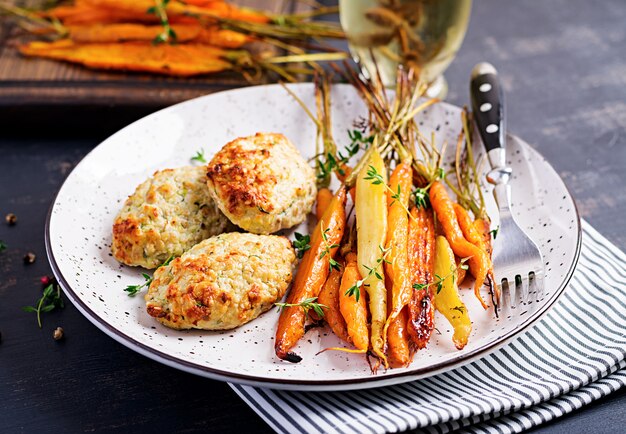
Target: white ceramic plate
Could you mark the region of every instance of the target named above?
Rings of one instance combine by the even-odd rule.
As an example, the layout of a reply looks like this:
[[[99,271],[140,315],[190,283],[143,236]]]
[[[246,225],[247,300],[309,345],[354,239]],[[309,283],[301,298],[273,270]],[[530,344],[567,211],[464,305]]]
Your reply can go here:
[[[140,269],[119,265],[110,254],[112,222],[123,202],[136,186],[158,169],[187,165],[197,149],[204,148],[209,159],[222,145],[234,138],[260,132],[280,132],[290,138],[307,158],[314,154],[315,128],[301,108],[279,85],[245,88],[206,96],[167,108],[137,121],[107,139],[86,156],[70,175],[60,190],[51,209],[46,230],[47,252],[54,271],[67,296],[86,317],[107,334],[133,350],[173,367],[211,378],[268,387],[304,390],[332,390],[373,387],[409,381],[455,367],[488,353],[529,327],[552,306],[564,289],[574,269],[580,248],[580,225],[574,202],[559,176],[539,154],[521,140],[510,137],[507,157],[514,172],[512,183],[514,212],[520,223],[541,248],[546,265],[545,298],[509,311],[496,320],[492,310],[484,312],[469,289],[462,294],[473,322],[473,329],[468,345],[460,352],[452,345],[450,328],[442,316],[435,318],[439,333],[435,333],[427,349],[419,352],[409,368],[384,370],[373,376],[363,356],[334,352],[315,355],[320,349],[341,344],[327,329],[314,329],[307,334],[295,350],[304,358],[299,365],[281,361],[274,356],[273,347],[277,309],[273,309],[255,320],[235,330],[220,332],[169,330],[146,314],[143,297],[129,298],[122,288],[143,281]],[[347,130],[367,112],[352,87],[338,84],[332,92],[334,134],[341,148],[348,143]],[[459,108],[439,103],[420,115],[419,123],[427,136],[434,130],[438,140],[454,144],[460,128]],[[313,88],[309,83],[291,87],[309,106],[313,106]],[[487,194],[489,208],[494,206],[491,194]],[[308,232],[305,224],[299,231]]]

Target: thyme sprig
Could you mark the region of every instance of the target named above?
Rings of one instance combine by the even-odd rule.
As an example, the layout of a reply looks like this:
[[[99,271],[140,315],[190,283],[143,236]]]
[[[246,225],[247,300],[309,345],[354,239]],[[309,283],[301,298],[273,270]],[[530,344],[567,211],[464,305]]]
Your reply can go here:
[[[291,242],[293,247],[296,251],[297,258],[301,259],[304,255],[305,252],[311,248],[310,243],[310,235],[304,235],[297,232],[295,234],[295,240]]]
[[[373,275],[379,280],[383,279],[382,274],[377,270],[382,266],[383,262],[389,264],[391,263],[386,258],[390,251],[392,247],[384,248],[379,244],[379,249],[382,255],[377,259],[375,267],[370,267],[363,265],[368,271],[368,274],[363,278],[359,280],[346,291],[345,295],[350,296],[355,296],[358,303],[360,296],[360,290],[363,285],[368,278]]]
[[[0,240],[0,252],[1,252],[7,249],[8,245],[2,240]]]
[[[35,303],[35,306],[25,306],[21,309],[26,312],[34,312],[37,316],[37,321],[39,328],[42,328],[41,314],[53,311],[55,309],[60,308],[58,309],[64,308],[64,303],[61,297],[61,292],[60,285],[56,284],[50,284],[44,288],[41,298]]]
[[[469,266],[465,263],[471,258],[470,257],[462,258],[457,266],[453,268],[451,267],[450,273],[446,274],[445,276],[441,276],[435,273],[435,281],[425,284],[416,283],[412,285],[415,290],[426,290],[432,286],[436,286],[437,288],[436,292],[438,295],[443,288],[444,281],[451,277],[454,283],[457,276],[457,271],[460,269],[467,270]]]
[[[162,32],[157,35],[153,40],[153,44],[168,43],[172,44],[176,43],[177,36],[170,24],[166,9],[170,0],[155,0],[155,5],[147,9],[146,14],[155,15],[160,21],[163,28]]]
[[[323,229],[323,221],[320,228],[321,232],[322,238],[324,242],[324,248],[319,257],[321,259],[327,255],[329,256],[329,271],[335,270],[340,271],[341,267],[341,264],[332,258],[332,254],[331,250],[339,247],[339,244],[330,244],[328,237],[328,232],[330,231],[330,227]]]
[[[365,180],[369,180],[374,185],[382,185],[390,194],[390,196],[393,200],[390,205],[390,206],[397,202],[405,211],[410,218],[415,221],[416,220],[411,214],[407,206],[402,202],[401,197],[402,193],[400,185],[397,186],[397,190],[395,191],[386,183],[383,177],[377,170],[373,165],[369,165],[366,174]]]
[[[201,148],[201,149],[197,151],[195,155],[192,158],[191,156],[191,161],[194,161],[202,163],[207,163],[204,152],[205,152],[203,148]]]
[[[324,313],[323,309],[328,309],[328,306],[316,302],[317,297],[312,297],[306,299],[301,302],[296,304],[286,303],[275,303],[276,306],[279,307],[279,312],[283,310],[288,307],[300,307],[304,310],[306,317],[312,308],[320,318],[324,318]]]
[[[144,283],[136,285],[129,285],[124,289],[129,297],[134,297],[138,293],[145,288],[149,287],[153,280],[153,277],[146,273],[141,273],[145,280]],[[175,257],[171,254],[155,271],[164,266],[168,265]]]

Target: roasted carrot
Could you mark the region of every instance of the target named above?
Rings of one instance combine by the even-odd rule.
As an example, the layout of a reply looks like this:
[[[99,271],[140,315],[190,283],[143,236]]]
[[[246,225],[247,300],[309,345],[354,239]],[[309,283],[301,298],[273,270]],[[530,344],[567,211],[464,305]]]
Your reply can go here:
[[[488,219],[478,218],[472,223],[477,232],[482,236],[483,240],[483,248],[488,254],[491,258],[493,252],[491,235],[490,226],[490,222]]]
[[[234,31],[225,29],[220,29],[217,27],[204,27],[194,41],[200,43],[215,46],[226,48],[239,48],[251,40],[247,35]]]
[[[456,273],[454,254],[446,238],[442,236],[438,236],[436,240],[436,248],[435,271],[436,275],[443,279],[440,283],[440,288],[435,293],[435,305],[437,310],[447,318],[454,330],[452,340],[457,349],[463,349],[467,343],[471,332],[472,326],[468,311],[459,294],[456,280],[452,274]]]
[[[437,215],[438,220],[441,224],[444,233],[455,254],[462,258],[469,258],[469,269],[476,280],[474,287],[474,293],[485,310],[489,307],[480,294],[480,290],[491,268],[491,261],[486,252],[466,240],[460,227],[455,212],[453,203],[445,189],[444,185],[436,180],[431,186],[429,192],[430,201]]]
[[[76,44],[66,40],[49,43],[43,42],[32,42],[18,48],[23,55],[49,58],[82,64],[88,67],[97,69],[151,72],[175,76],[191,76],[212,73],[229,69],[233,66],[222,58],[227,52],[221,49],[198,44],[161,44],[157,46],[149,42],[104,43],[100,44]]]
[[[322,217],[329,204],[332,199],[333,195],[331,190],[327,188],[319,188],[318,191],[316,201],[316,216],[319,221]]]
[[[143,41],[152,42],[163,30],[162,25],[149,25],[134,23],[123,23],[119,24],[68,25],[69,37],[74,41],[80,43],[104,43],[134,41]],[[175,32],[177,36],[177,42],[186,42],[197,39],[202,29],[198,23],[194,25],[172,25],[172,28]]]
[[[324,311],[324,319],[334,333],[341,339],[347,342],[351,342],[347,330],[346,322],[341,314],[339,297],[340,293],[340,288],[343,272],[343,265],[339,269],[335,268],[331,271],[322,289],[319,294],[317,302],[328,307]]]
[[[409,343],[410,341],[408,333],[408,318],[407,307],[404,307],[390,324],[387,337],[388,349],[388,358],[389,364],[392,368],[408,366],[411,361],[411,351]]]
[[[408,345],[406,340],[396,333],[405,332],[406,321],[402,324],[398,323],[394,327],[390,327],[411,298],[412,292],[408,262],[408,235],[409,217],[406,211],[408,206],[412,180],[412,169],[410,163],[401,163],[396,166],[390,177],[387,194],[388,214],[388,224],[386,245],[390,250],[384,265],[385,271],[391,282],[389,314],[383,332],[388,340],[388,354],[394,355],[396,365],[403,365],[408,363]],[[395,345],[406,346],[407,352],[400,348],[394,348]],[[406,358],[399,357],[400,352]]]
[[[346,323],[347,331],[350,341],[356,348],[356,350],[350,350],[343,348],[331,348],[329,349],[351,352],[366,353],[369,347],[368,313],[365,294],[357,299],[357,297],[349,295],[349,289],[353,287],[361,278],[358,270],[356,253],[349,253],[346,257],[346,263],[339,292],[339,305],[341,314]]]
[[[311,236],[310,247],[305,253],[301,262],[294,282],[287,299],[289,304],[298,304],[311,297],[317,297],[328,276],[330,260],[336,253],[336,248],[330,247],[339,244],[343,236],[346,222],[345,204],[346,200],[346,193],[344,188],[339,188],[323,216],[320,220]],[[279,318],[276,335],[275,350],[277,356],[281,359],[296,363],[302,358],[290,350],[304,334],[306,316],[304,310],[298,306],[292,306],[282,310]]]
[[[434,276],[435,244],[435,232],[433,210],[423,207],[419,209],[415,208],[411,210],[412,218],[409,222],[409,262],[411,281],[412,285],[429,285],[433,282]],[[432,284],[424,289],[413,288],[412,296],[408,305],[408,318],[407,327],[410,340],[417,349],[425,348],[431,336],[434,325],[434,315],[435,309],[434,304],[435,288]]]
[[[499,290],[497,286],[492,284],[495,282],[494,276],[493,265],[491,261],[491,243],[488,222],[485,233],[485,220],[479,219],[473,222],[466,209],[456,203],[454,205],[454,210],[460,227],[463,234],[467,241],[484,251],[489,259],[489,268],[487,274],[488,283],[496,292],[496,300],[499,300]],[[459,276],[459,285],[462,280]],[[464,270],[462,270],[464,278],[465,277]]]
[[[384,260],[387,231],[387,208],[385,188],[383,184],[387,182],[386,170],[384,162],[378,151],[374,150],[366,165],[360,171],[357,177],[356,186],[355,212],[358,237],[357,238],[357,251],[359,272],[365,280],[363,285],[369,296],[369,308],[371,316],[371,332],[370,336],[372,351],[387,368],[388,365],[385,354],[386,338],[383,331],[387,315],[387,291],[385,285],[385,277],[382,264]],[[381,183],[375,183],[372,176],[376,172],[381,178]]]

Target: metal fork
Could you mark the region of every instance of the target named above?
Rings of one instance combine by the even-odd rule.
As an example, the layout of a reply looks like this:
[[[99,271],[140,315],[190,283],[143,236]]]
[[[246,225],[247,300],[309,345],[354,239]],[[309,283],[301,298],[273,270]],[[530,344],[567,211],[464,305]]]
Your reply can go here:
[[[502,293],[509,293],[511,307],[516,307],[518,302],[527,302],[532,291],[538,299],[543,293],[544,262],[540,251],[536,245],[517,224],[511,212],[511,189],[509,182],[513,170],[506,165],[506,152],[505,117],[502,91],[496,70],[490,63],[479,63],[472,69],[470,90],[474,117],[492,169],[487,175],[487,179],[494,187],[493,191],[500,215],[500,225],[494,241],[493,252],[494,272]],[[496,299],[496,304],[500,305],[500,300]]]

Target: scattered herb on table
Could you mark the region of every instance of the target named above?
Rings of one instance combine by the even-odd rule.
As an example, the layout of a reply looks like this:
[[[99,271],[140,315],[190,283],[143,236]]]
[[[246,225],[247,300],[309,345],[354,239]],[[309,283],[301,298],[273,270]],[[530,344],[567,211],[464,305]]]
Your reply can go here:
[[[1,252],[7,249],[8,245],[2,240],[0,240],[0,252]]]
[[[41,314],[44,313],[50,312],[58,308],[64,308],[64,303],[61,297],[61,290],[59,284],[48,284],[43,291],[42,297],[35,303],[35,306],[25,306],[21,308],[26,312],[32,312],[37,314],[37,322],[40,328],[42,328]]]

